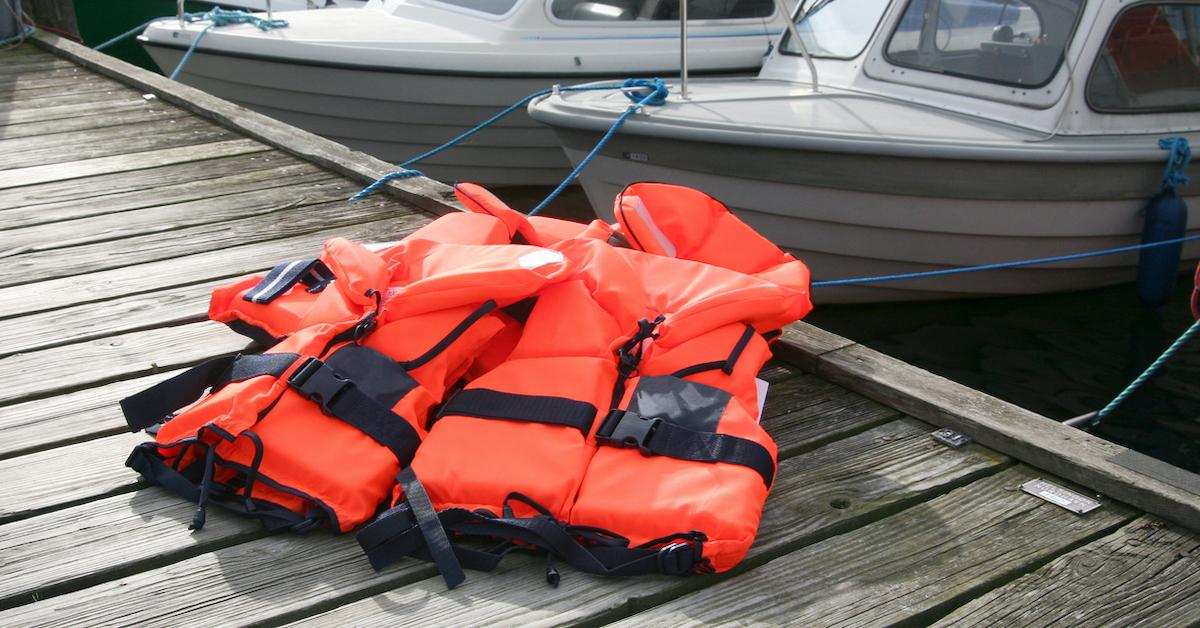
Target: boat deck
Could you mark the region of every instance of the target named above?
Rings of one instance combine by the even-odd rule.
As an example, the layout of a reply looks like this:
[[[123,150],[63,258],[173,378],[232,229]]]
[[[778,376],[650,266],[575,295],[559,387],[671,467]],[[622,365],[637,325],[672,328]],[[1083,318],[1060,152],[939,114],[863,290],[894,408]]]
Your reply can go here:
[[[0,275],[0,598],[1,625],[360,625],[699,624],[1180,625],[1200,624],[1200,535],[1145,510],[1186,522],[1197,511],[1182,493],[1112,477],[1099,510],[1081,516],[1020,491],[1019,484],[1039,476],[1093,496],[1092,491],[975,442],[954,450],[931,439],[934,426],[911,415],[962,427],[978,439],[1076,479],[1108,478],[1100,465],[1054,453],[1059,445],[998,436],[972,415],[1020,414],[995,400],[928,383],[930,376],[803,324],[788,330],[782,354],[762,375],[772,383],[763,423],[779,444],[780,466],[755,545],[735,573],[716,577],[600,579],[566,569],[557,589],[544,583],[544,561],[515,556],[495,574],[471,573],[465,585],[448,592],[431,565],[411,560],[375,574],[350,535],[265,535],[256,524],[213,509],[202,532],[187,530],[194,506],[145,483],[122,462],[143,435],[127,434],[116,401],[203,359],[244,349],[245,339],[204,318],[210,287],[317,249],[335,234],[366,241],[395,239],[431,219],[425,210],[445,209],[445,187],[423,181],[399,181],[388,194],[353,203],[344,199],[387,166],[58,39],[40,34],[38,44],[0,52],[0,254],[7,270]]]

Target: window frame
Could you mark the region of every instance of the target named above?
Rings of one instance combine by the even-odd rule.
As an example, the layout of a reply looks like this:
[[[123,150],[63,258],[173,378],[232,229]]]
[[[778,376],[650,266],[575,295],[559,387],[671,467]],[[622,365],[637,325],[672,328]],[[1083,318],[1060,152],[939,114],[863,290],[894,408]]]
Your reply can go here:
[[[675,18],[663,20],[595,20],[577,20],[561,18],[553,14],[552,6],[555,0],[545,0],[543,7],[544,13],[549,22],[557,26],[576,27],[609,28],[616,26],[634,27],[647,29],[652,28],[662,28],[668,25],[674,25],[677,29],[680,21]],[[689,19],[688,24],[698,26],[702,26],[718,24],[745,24],[749,23],[760,24],[765,23],[768,33],[774,33],[770,23],[778,13],[778,8],[773,2],[771,12],[767,15],[762,17]]]
[[[880,27],[889,13],[893,0],[889,0],[880,12],[875,24],[860,50],[852,56],[847,57],[811,54],[812,59],[823,59],[843,61],[849,61],[861,57],[872,46],[872,42],[877,38]],[[778,46],[778,50],[781,55],[792,57],[805,57],[801,51],[788,51],[787,46],[791,38],[791,29],[785,27],[785,31]],[[791,20],[793,16],[789,15],[785,19]]]
[[[890,64],[897,67],[977,82],[1024,90],[1039,90],[1053,83],[1062,70],[1071,46],[1076,38],[1081,20],[1088,8],[1088,0],[1080,0],[1079,9],[1065,41],[1061,49],[1061,53],[1052,71],[1045,80],[1037,84],[1017,83],[995,79],[903,63],[893,58],[889,51],[890,45],[897,32],[899,26],[911,5],[918,0],[906,0],[903,8],[897,17],[894,28],[883,43],[880,55]],[[1033,5],[1027,5],[1038,17],[1039,22],[1044,22],[1042,16]]]
[[[1174,5],[1195,7],[1200,11],[1200,2],[1168,1],[1145,0],[1131,3],[1119,11],[1110,22],[1089,69],[1083,89],[1083,98],[1088,108],[1095,113],[1122,116],[1152,114],[1182,114],[1200,112],[1200,101],[1190,108],[1171,108],[1167,107],[1126,109],[1116,109],[1099,107],[1094,104],[1091,97],[1091,87],[1094,75],[1106,52],[1107,45],[1117,24],[1129,11],[1148,5],[1160,6],[1165,5]]]

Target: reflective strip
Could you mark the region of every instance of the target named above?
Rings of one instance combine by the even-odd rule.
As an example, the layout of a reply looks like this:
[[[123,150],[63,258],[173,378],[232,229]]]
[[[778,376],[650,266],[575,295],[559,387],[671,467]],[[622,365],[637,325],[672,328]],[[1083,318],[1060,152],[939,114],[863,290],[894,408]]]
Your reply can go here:
[[[646,207],[639,197],[633,196],[624,198],[634,202],[634,208],[638,215],[651,233],[669,257],[677,257],[677,252],[676,248],[662,231],[658,228]]]

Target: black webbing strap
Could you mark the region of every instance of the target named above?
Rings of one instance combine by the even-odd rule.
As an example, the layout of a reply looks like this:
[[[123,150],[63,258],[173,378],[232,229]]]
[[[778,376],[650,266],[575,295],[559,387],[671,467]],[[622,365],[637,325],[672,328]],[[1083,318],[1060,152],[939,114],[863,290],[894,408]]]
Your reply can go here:
[[[159,486],[189,502],[198,503],[200,499],[201,486],[167,464],[156,452],[157,446],[153,443],[143,443],[134,448],[125,465],[138,472],[149,482]],[[238,500],[229,495],[218,485],[212,485],[210,491],[209,502],[238,515],[251,516],[259,519],[265,529],[271,531],[287,528],[296,529],[311,523],[311,520],[278,505],[261,501],[253,501],[253,510],[246,507],[250,500]]]
[[[559,397],[517,394],[487,389],[477,388],[461,390],[450,398],[439,413],[439,417],[448,415],[542,423],[576,428],[586,437],[599,410],[590,403]]]
[[[693,430],[659,418],[647,417],[628,410],[613,409],[597,431],[596,440],[603,445],[641,449],[643,453],[699,462],[724,462],[746,466],[759,473],[766,485],[771,486],[775,471],[775,465],[767,449],[754,441],[726,434]]]
[[[747,325],[744,331],[725,360],[721,361],[714,361],[697,364],[683,368],[671,374],[674,377],[683,378],[696,373],[713,370],[721,370],[727,375],[731,375],[736,364],[751,339],[757,331],[751,326]]]
[[[419,434],[405,419],[360,389],[353,380],[343,377],[319,359],[311,357],[288,378],[288,384],[305,397],[319,404],[322,411],[343,421],[356,428],[393,452],[400,464],[405,466],[410,463],[420,442]]]
[[[258,304],[267,304],[284,294],[296,284],[302,282],[309,287],[309,292],[320,292],[334,277],[332,272],[320,259],[307,259],[281,263],[273,268],[252,288],[242,298],[246,301]]]
[[[386,511],[356,534],[356,538],[374,570],[378,571],[407,557],[433,562],[434,558],[428,549],[409,502],[405,502]],[[461,566],[480,571],[490,571],[496,568],[504,557],[514,547],[507,543],[489,551],[482,551],[451,542],[451,546]],[[464,509],[454,508],[438,512],[438,518],[445,530],[475,515]]]
[[[120,405],[131,431],[140,431],[158,423],[180,409],[196,401],[210,388],[215,392],[227,384],[265,375],[279,377],[300,357],[293,353],[270,353],[258,355],[239,355],[214,358],[151,387],[121,400]]]
[[[453,589],[466,578],[443,526],[426,492],[411,468],[406,468],[397,475],[397,480],[411,509],[430,556],[445,580],[448,588]]]
[[[437,343],[423,354],[411,360],[400,363],[407,369],[412,370],[420,367],[441,353],[460,337],[472,326],[486,315],[496,309],[497,303],[493,300],[488,300],[461,321],[444,337]]]

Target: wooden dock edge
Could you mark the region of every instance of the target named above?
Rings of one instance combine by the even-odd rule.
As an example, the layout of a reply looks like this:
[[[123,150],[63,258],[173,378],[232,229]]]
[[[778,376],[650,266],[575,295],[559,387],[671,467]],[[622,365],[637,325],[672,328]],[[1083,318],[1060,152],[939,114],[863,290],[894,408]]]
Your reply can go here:
[[[1200,496],[1117,463],[1114,458],[1136,452],[911,365],[801,321],[788,327],[775,349],[776,356],[857,393],[939,427],[948,427],[964,434],[983,445],[1108,496],[1191,529],[1200,531]]]
[[[353,179],[369,183],[396,169],[394,165],[196,89],[59,36],[40,30],[30,39],[38,46],[91,70],[128,85],[225,127],[239,131],[254,139]],[[438,215],[463,210],[454,198],[452,187],[424,176],[391,181],[385,188],[389,193],[410,204]]]

